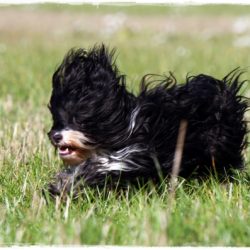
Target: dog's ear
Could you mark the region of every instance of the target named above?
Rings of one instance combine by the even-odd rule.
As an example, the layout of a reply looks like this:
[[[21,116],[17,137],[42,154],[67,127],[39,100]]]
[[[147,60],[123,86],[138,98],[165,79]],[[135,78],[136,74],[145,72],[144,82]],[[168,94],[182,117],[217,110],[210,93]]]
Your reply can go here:
[[[72,49],[68,52],[63,61],[54,74],[52,79],[54,88],[60,87],[61,88],[71,85],[75,86],[79,86],[91,88],[100,88],[109,86],[112,87],[120,83],[122,84],[124,76],[119,75],[117,67],[115,64],[114,55],[115,51],[114,49],[110,51],[103,44],[100,46],[95,46],[91,49],[87,51],[87,50],[81,48],[79,49]]]

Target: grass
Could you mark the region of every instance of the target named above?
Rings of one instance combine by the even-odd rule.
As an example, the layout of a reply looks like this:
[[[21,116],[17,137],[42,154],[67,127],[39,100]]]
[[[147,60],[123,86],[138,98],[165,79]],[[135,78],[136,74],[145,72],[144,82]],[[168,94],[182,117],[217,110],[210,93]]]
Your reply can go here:
[[[48,11],[65,12],[82,12],[82,11],[95,14],[95,13],[106,14],[118,12],[122,12],[129,15],[134,16],[142,15],[143,16],[176,15],[205,15],[209,14],[210,16],[223,15],[235,16],[242,15],[249,15],[250,6],[241,4],[242,5],[217,5],[207,4],[202,7],[198,8],[196,6],[188,5],[190,6],[183,5],[153,4],[149,4],[145,5],[139,4],[114,3],[104,4],[95,4],[91,5],[85,4],[80,5],[78,4],[48,4],[50,3],[42,5],[30,5],[30,9],[36,9]],[[20,5],[15,8],[22,9],[27,9],[27,7],[25,6]],[[10,4],[2,7],[9,8],[13,8]]]
[[[46,204],[41,194],[41,190],[60,167],[60,162],[46,136],[51,124],[50,115],[46,106],[49,100],[51,88],[51,76],[67,50],[72,47],[83,46],[87,47],[102,42],[117,47],[118,56],[117,62],[122,72],[126,72],[129,90],[138,92],[138,84],[142,75],[146,73],[167,73],[172,70],[180,82],[184,81],[186,74],[207,73],[220,78],[238,66],[248,69],[250,65],[249,47],[237,45],[236,40],[250,36],[249,28],[244,29],[242,33],[236,33],[229,29],[216,32],[217,14],[222,9],[225,23],[232,25],[249,11],[247,6],[210,6],[207,13],[207,7],[182,7],[180,12],[177,7],[152,8],[140,6],[133,7],[109,6],[104,7],[40,5],[41,6],[4,7],[0,8],[0,17],[6,14],[6,10],[18,15],[26,10],[32,17],[32,12],[42,17],[49,13],[53,13],[55,22],[62,14],[66,21],[55,26],[44,19],[43,25],[33,16],[25,26],[21,26],[22,20],[7,16],[10,29],[1,28],[0,44],[0,244],[6,245],[17,244],[96,244],[157,246],[162,245],[250,246],[250,185],[249,174],[241,173],[236,174],[235,181],[222,184],[213,178],[205,182],[179,180],[174,201],[169,202],[168,183],[163,183],[159,189],[150,185],[137,190],[132,188],[121,193],[86,190],[84,197],[74,202],[70,200],[65,204]],[[73,19],[82,16],[95,16],[104,17],[108,14],[115,17],[118,11],[125,13],[128,22],[137,18],[138,9],[142,18],[138,21],[142,28],[137,29],[126,23],[111,32],[99,30],[90,30],[81,23],[83,29],[75,28],[75,24],[68,21],[69,15]],[[158,31],[157,20],[162,21],[166,14],[166,18],[176,17],[175,21],[183,22],[184,30],[171,32]],[[211,22],[202,31],[189,24],[190,18],[196,13],[196,25],[204,23],[207,17]],[[156,27],[144,25],[149,18],[156,21]],[[243,78],[249,79],[249,72],[245,72]],[[245,88],[244,93],[249,95],[249,88]],[[246,151],[246,161],[249,161],[249,155]],[[65,33],[68,24],[71,28]],[[249,165],[245,171],[249,173]]]

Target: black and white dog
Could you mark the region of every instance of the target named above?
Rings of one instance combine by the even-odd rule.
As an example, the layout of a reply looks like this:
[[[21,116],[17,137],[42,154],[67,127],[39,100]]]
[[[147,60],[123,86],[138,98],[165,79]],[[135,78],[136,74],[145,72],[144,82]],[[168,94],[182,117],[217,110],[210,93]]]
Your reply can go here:
[[[68,194],[71,190],[75,196],[86,186],[101,186],[105,185],[107,178],[117,183],[145,179],[159,180],[159,165],[161,174],[166,177],[171,173],[178,134],[179,125],[183,119],[188,122],[179,176],[186,177],[196,172],[200,176],[215,171],[219,174],[228,174],[233,169],[243,169],[243,161],[242,152],[246,145],[246,137],[247,129],[244,114],[247,108],[247,104],[243,97],[238,94],[243,82],[239,81],[240,71],[234,70],[221,80],[202,74],[196,76],[188,77],[185,84],[177,85],[174,76],[164,77],[149,75],[143,77],[141,84],[141,91],[137,97],[126,90],[125,81],[125,76],[120,74],[113,60],[114,51],[109,52],[102,44],[89,50],[81,49],[71,49],[53,76],[53,90],[49,106],[53,120],[53,125],[51,130],[48,134],[51,141],[57,150],[66,167],[63,171],[57,174],[54,181],[49,185],[49,192],[54,196]]]

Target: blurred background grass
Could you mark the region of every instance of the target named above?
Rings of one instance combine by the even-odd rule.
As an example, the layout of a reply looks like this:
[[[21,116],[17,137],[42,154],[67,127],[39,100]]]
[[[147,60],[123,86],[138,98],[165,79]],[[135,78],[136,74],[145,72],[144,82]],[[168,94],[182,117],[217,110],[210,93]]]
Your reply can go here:
[[[214,75],[221,78],[231,70],[239,66],[245,68],[250,65],[250,60],[248,54],[250,43],[250,19],[249,14],[250,6],[216,6],[212,5],[196,7],[192,6],[140,6],[136,5],[126,6],[115,6],[67,5],[45,4],[47,5],[9,6],[1,6],[0,27],[1,36],[0,41],[1,65],[1,95],[10,94],[27,101],[31,99],[38,104],[37,91],[42,101],[49,101],[43,94],[49,93],[51,76],[55,68],[59,64],[67,50],[73,47],[89,47],[97,43],[103,42],[112,48],[117,47],[118,57],[117,61],[121,71],[127,75],[129,88],[136,89],[142,75],[146,73],[167,73],[172,70],[179,80],[183,81],[187,73],[195,74],[201,72]]]
[[[46,136],[51,124],[49,112],[47,108],[51,90],[51,76],[67,51],[73,47],[83,47],[87,48],[99,43],[104,43],[112,48],[117,47],[117,63],[121,72],[127,75],[128,88],[136,94],[141,77],[147,73],[167,74],[172,71],[180,83],[184,81],[187,74],[205,73],[221,78],[235,68],[240,67],[248,71],[242,77],[249,80],[250,55],[250,6],[234,5],[177,6],[155,5],[102,5],[98,6],[88,5],[72,5],[43,4],[39,5],[0,6],[0,231],[0,243],[83,244],[197,245],[250,245],[249,181],[240,176],[237,183],[222,189],[220,185],[213,182],[201,186],[195,182],[186,184],[190,188],[179,186],[178,202],[170,229],[166,229],[164,222],[164,214],[167,206],[165,197],[154,194],[152,199],[148,199],[149,195],[142,192],[137,194],[131,199],[122,196],[118,198],[113,194],[109,200],[101,199],[82,200],[69,208],[57,209],[54,205],[45,206],[41,197],[41,189],[48,182],[60,165]],[[249,87],[242,90],[249,97]]]

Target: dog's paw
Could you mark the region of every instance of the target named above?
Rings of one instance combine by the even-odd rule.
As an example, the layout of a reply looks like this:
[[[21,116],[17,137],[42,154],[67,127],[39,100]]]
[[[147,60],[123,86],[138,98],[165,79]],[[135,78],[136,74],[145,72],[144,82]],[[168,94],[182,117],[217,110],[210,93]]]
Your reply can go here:
[[[59,184],[56,182],[52,182],[51,184],[50,182],[47,188],[47,190],[50,196],[54,198],[54,197],[59,196],[63,195],[62,194],[62,192],[61,185],[57,185]]]
[[[68,171],[64,171],[59,173],[54,177],[54,179],[52,182],[48,184],[47,189],[48,192],[50,197],[54,198],[59,197],[60,199],[64,199],[67,195],[70,195],[71,191],[72,189],[73,191],[73,185],[74,177],[72,173]]]

